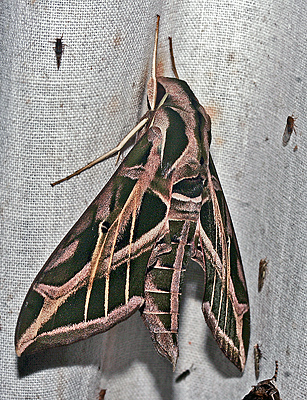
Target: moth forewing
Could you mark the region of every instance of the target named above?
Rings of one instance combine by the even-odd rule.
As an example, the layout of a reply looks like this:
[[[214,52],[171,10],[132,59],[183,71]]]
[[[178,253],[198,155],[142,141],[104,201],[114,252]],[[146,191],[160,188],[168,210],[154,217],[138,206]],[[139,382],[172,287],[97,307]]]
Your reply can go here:
[[[119,322],[127,318],[144,304],[144,283],[147,261],[156,239],[161,233],[166,218],[162,200],[151,191],[150,183],[159,167],[158,145],[159,141],[157,137],[153,137],[151,143],[145,134],[130,152],[106,186],[67,235],[49,259],[35,280],[24,302],[16,328],[16,350],[18,355],[73,342],[107,330]],[[150,202],[161,211],[146,222],[146,215]],[[139,212],[138,220],[133,232],[133,244],[130,238],[131,218],[135,211]],[[130,282],[125,281],[129,262]],[[94,282],[90,285],[92,271],[96,271]],[[124,294],[128,291],[128,300]]]
[[[191,256],[205,271],[205,285],[203,307],[204,316],[219,346],[225,354],[240,370],[244,370],[249,340],[249,311],[247,291],[239,250],[228,209],[209,150],[211,139],[211,120],[186,82],[175,78],[156,77],[155,68],[158,35],[158,17],[153,60],[153,76],[148,86],[150,110],[139,123],[118,146],[86,167],[69,176],[66,180],[107,157],[120,151],[127,138],[139,132],[136,144],[125,158],[105,187],[58,246],[34,281],[23,304],[17,324],[15,339],[17,355],[26,354],[47,348],[68,344],[107,330],[116,324],[126,319],[139,309],[158,353],[169,359],[175,368],[178,356],[178,337],[181,287],[184,271]]]

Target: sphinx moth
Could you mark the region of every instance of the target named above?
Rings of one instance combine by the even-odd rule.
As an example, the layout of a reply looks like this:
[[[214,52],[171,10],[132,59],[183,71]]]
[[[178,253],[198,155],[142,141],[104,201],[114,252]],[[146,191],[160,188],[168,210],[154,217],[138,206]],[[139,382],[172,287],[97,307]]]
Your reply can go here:
[[[281,400],[279,392],[275,384],[275,383],[277,379],[278,367],[278,363],[277,361],[275,362],[276,366],[274,375],[272,378],[258,382],[256,386],[253,386],[252,390],[242,399],[244,400]]]
[[[156,77],[156,66],[159,16],[156,30],[152,72],[147,89],[149,110],[134,129],[115,148],[87,166],[56,183],[66,180],[90,166],[120,151],[131,137],[138,135],[136,143],[101,192],[57,247],[35,279],[24,301],[17,324],[15,339],[17,355],[28,354],[52,347],[68,344],[108,330],[120,322],[125,320],[138,310],[151,335],[155,347],[159,354],[167,358],[175,367],[178,356],[178,328],[181,288],[184,272],[190,258],[198,263],[204,272],[204,295],[202,308],[205,319],[219,346],[228,358],[242,371],[245,365],[249,342],[249,329],[250,321],[247,289],[239,249],[225,198],[209,150],[211,139],[211,124],[210,117],[199,103],[187,83],[176,78]]]

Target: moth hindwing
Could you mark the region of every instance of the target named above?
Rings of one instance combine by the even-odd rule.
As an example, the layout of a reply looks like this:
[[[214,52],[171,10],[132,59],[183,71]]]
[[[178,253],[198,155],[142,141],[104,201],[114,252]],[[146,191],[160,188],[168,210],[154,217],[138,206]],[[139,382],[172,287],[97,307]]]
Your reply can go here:
[[[155,69],[158,34],[157,24],[152,77],[148,85],[148,99],[150,109],[140,122],[117,147],[98,159],[100,160],[120,151],[129,138],[138,132],[138,140],[105,187],[58,246],[32,284],[22,307],[16,329],[16,351],[19,356],[47,348],[71,343],[105,331],[129,317],[139,309],[145,324],[148,328],[157,351],[175,366],[178,356],[178,328],[180,296],[184,270],[190,257],[203,268],[205,277],[204,282],[203,314],[219,346],[225,354],[240,370],[244,370],[249,342],[249,310],[247,290],[238,245],[228,209],[209,150],[211,138],[211,124],[209,116],[200,104],[186,82],[174,78],[156,77]]]

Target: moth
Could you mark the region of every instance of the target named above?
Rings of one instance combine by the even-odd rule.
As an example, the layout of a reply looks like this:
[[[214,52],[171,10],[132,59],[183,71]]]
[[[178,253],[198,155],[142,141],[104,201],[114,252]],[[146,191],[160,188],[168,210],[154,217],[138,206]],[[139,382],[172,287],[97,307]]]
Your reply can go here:
[[[292,113],[292,116],[288,116],[287,119],[287,121],[283,136],[282,141],[283,146],[286,146],[288,143],[293,132],[293,130],[296,134],[296,130],[295,121],[296,119]]]
[[[277,378],[278,368],[278,363],[276,360],[276,367],[274,376],[270,379],[259,382],[256,386],[253,386],[252,390],[242,399],[244,400],[281,400],[279,392],[275,384]]]
[[[211,140],[211,122],[209,116],[199,102],[186,82],[175,78],[157,77],[156,67],[159,20],[158,16],[155,38],[152,72],[147,89],[149,110],[119,145],[98,159],[55,184],[78,174],[88,167],[114,154],[118,154],[130,139],[137,134],[137,141],[107,184],[52,254],[34,281],[24,301],[17,324],[15,339],[17,355],[28,354],[52,347],[69,344],[108,330],[139,310],[158,353],[169,360],[175,368],[178,356],[178,327],[181,290],[184,272],[190,258],[198,263],[204,272],[204,295],[202,309],[206,321],[221,350],[240,370],[244,369],[249,344],[250,318],[247,289],[237,241],[221,185],[209,151]]]
[[[56,55],[57,65],[58,70],[59,70],[61,63],[62,56],[64,49],[64,48],[66,45],[62,43],[63,33],[61,37],[62,38],[56,38],[55,42],[50,42],[55,44],[54,50]]]
[[[259,378],[259,369],[260,361],[263,355],[262,354],[262,350],[261,352],[259,344],[255,344],[254,347],[254,358],[255,374],[257,381]]]
[[[266,275],[267,271],[268,262],[265,257],[265,259],[261,259],[259,263],[258,281],[258,291],[259,293],[262,289]]]

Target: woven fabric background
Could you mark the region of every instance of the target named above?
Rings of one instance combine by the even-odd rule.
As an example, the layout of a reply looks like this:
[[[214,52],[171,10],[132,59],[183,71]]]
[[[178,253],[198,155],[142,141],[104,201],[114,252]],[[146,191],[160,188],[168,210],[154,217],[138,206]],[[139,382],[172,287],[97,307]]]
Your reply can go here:
[[[207,0],[129,1],[2,0],[1,5],[1,100],[0,105],[1,137],[1,268],[0,285],[1,399],[42,399],[46,400],[97,399],[100,388],[108,389],[105,399],[144,399],[159,400],[216,399],[241,400],[255,382],[252,346],[260,342],[265,357],[260,364],[260,380],[273,376],[275,359],[279,361],[278,387],[283,400],[305,398],[307,386],[306,329],[306,125],[307,121],[306,104],[306,48],[307,4],[305,0]],[[242,377],[219,350],[206,325],[201,310],[203,290],[203,272],[193,264],[189,269],[185,281],[180,321],[180,357],[174,374],[170,364],[157,355],[138,313],[108,332],[78,343],[19,360],[14,352],[14,332],[19,311],[27,291],[36,275],[58,243],[102,188],[115,170],[115,158],[106,161],[70,181],[51,189],[50,183],[67,175],[116,145],[137,122],[142,114],[147,79],[150,73],[156,14],[161,14],[159,54],[159,72],[171,76],[167,37],[172,35],[179,78],[186,80],[212,119],[212,153],[230,210],[240,246],[249,292],[251,307],[251,345],[245,372]],[[296,115],[297,135],[293,134],[287,146],[282,147],[282,137],[288,115]],[[257,290],[259,259],[267,257],[269,264],[268,274],[261,294]],[[65,46],[60,69],[57,70],[53,41],[62,36]],[[187,368],[191,374],[179,384],[174,379]]]

